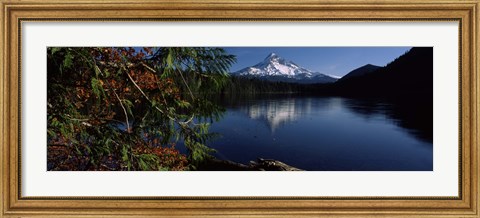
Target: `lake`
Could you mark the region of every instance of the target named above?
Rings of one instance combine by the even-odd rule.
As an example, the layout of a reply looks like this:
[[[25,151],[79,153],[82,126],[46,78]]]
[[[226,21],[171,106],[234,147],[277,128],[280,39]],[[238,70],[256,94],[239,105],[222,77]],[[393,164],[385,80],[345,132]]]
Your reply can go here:
[[[315,171],[433,171],[432,114],[431,106],[403,101],[390,101],[374,99],[352,99],[340,97],[282,96],[229,99],[225,99],[220,103],[227,109],[221,119],[212,123],[210,131],[218,133],[222,136],[207,144],[217,150],[216,158],[223,159],[245,164],[258,158],[275,159],[301,169]]]

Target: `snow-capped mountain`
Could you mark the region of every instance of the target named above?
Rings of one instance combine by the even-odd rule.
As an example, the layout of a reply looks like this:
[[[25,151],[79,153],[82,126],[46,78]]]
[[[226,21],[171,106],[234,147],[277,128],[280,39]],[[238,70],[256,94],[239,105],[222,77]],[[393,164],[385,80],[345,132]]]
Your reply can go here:
[[[314,72],[298,65],[291,61],[286,60],[279,56],[274,53],[271,53],[261,62],[253,66],[245,68],[233,73],[233,75],[261,79],[271,81],[276,81],[308,84],[309,83],[330,83],[334,82],[338,79],[318,72]]]

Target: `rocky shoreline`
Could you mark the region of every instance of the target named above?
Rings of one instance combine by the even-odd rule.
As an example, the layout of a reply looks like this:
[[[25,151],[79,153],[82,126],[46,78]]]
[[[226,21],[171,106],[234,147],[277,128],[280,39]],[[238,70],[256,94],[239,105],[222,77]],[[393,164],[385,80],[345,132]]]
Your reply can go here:
[[[272,159],[268,159],[258,158],[257,161],[252,161],[247,165],[227,160],[212,159],[208,161],[202,165],[196,170],[200,171],[303,171],[303,170],[289,165],[277,160]]]

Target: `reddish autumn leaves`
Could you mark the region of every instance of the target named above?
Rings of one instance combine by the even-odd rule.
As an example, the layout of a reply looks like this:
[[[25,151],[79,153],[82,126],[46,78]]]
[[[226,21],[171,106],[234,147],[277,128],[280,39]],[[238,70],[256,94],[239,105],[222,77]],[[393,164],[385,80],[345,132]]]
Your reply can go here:
[[[141,116],[145,117],[147,107],[154,101],[167,103],[173,100],[180,100],[180,91],[171,78],[160,78],[161,72],[156,71],[148,65],[146,57],[153,55],[153,48],[136,49],[132,48],[113,48],[50,48],[48,58],[49,95],[48,100],[50,106],[48,112],[49,117],[48,162],[50,170],[185,170],[188,164],[186,156],[180,153],[170,144],[157,143],[153,144],[140,136],[138,126],[132,122]],[[140,163],[146,163],[149,167],[143,169]],[[120,127],[112,127],[123,123],[125,131]],[[155,155],[144,160],[146,154]],[[112,135],[102,135],[107,130]]]
[[[221,109],[207,99],[198,97],[219,90],[224,83],[229,66],[235,61],[235,56],[227,54],[222,48],[186,47],[149,48],[103,47],[81,48],[54,47],[47,50],[48,75],[47,97],[48,105],[48,170],[176,170],[193,169],[204,160],[211,157],[212,150],[206,144],[211,137],[206,123],[197,123],[200,117],[219,116]],[[171,144],[178,140],[183,141],[188,155],[181,154]]]

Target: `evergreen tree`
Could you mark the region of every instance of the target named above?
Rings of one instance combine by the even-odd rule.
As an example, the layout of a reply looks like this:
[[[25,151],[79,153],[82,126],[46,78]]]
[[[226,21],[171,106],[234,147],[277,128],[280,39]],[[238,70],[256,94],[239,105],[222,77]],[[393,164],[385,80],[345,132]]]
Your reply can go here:
[[[212,149],[206,146],[206,141],[212,136],[208,131],[208,122],[200,122],[202,117],[217,117],[221,115],[222,109],[201,96],[205,93],[216,92],[222,88],[227,80],[229,66],[235,62],[235,56],[227,54],[222,48],[169,47],[165,48],[121,48],[117,47],[81,48],[52,47],[47,49],[48,75],[47,101],[48,111],[48,168],[52,170],[177,170],[192,169],[206,159],[211,157]],[[188,158],[179,153],[172,142],[182,139],[188,151]]]

